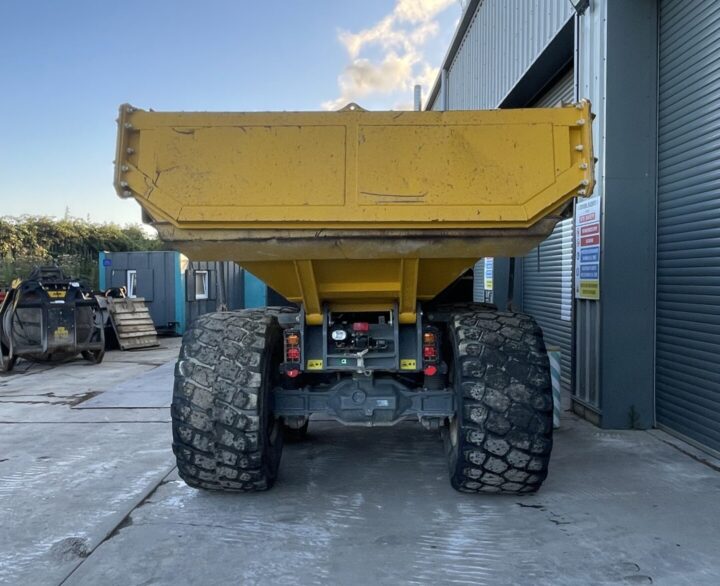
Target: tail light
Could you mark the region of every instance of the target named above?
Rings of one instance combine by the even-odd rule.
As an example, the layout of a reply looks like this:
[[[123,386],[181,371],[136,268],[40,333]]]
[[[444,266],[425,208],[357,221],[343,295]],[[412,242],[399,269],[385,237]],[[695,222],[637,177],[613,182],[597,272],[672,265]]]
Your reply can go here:
[[[439,363],[439,337],[437,329],[431,326],[428,326],[423,330],[422,345],[423,371],[425,375],[430,376],[437,375]]]
[[[300,367],[301,361],[300,335],[298,331],[292,330],[286,330],[284,336],[284,359],[285,357],[284,371],[287,376],[291,378],[297,377],[301,371]]]

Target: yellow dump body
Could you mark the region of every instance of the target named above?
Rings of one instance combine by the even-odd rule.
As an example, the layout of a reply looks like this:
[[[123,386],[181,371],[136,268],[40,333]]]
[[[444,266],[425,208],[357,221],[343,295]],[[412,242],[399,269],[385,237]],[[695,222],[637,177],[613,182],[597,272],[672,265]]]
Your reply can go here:
[[[430,300],[482,256],[522,256],[547,236],[574,195],[589,195],[594,185],[590,103],[583,102],[566,108],[478,111],[419,112],[369,112],[353,105],[339,112],[227,113],[150,113],[124,104],[120,110],[115,182],[119,196],[136,198],[163,239],[194,260],[234,260],[289,299],[304,304],[309,324],[320,323],[324,303],[334,310],[386,309],[398,305],[401,323],[414,322],[418,300]]]

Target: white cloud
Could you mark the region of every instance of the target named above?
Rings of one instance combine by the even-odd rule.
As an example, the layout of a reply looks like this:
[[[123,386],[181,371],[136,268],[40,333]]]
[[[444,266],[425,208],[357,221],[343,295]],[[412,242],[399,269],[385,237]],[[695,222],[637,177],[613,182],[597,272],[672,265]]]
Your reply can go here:
[[[415,23],[428,21],[432,19],[451,5],[455,3],[455,0],[398,0],[394,12],[399,19]]]
[[[427,93],[439,70],[426,61],[423,53],[425,44],[438,33],[439,25],[435,18],[450,6],[456,4],[458,0],[397,0],[393,11],[381,19],[373,26],[358,32],[340,31],[337,38],[347,51],[349,62],[338,77],[339,97],[322,103],[322,108],[330,110],[337,109],[351,102],[367,98],[387,98],[389,103],[405,106],[415,84],[423,84],[423,91]],[[373,50],[372,56],[367,53]]]

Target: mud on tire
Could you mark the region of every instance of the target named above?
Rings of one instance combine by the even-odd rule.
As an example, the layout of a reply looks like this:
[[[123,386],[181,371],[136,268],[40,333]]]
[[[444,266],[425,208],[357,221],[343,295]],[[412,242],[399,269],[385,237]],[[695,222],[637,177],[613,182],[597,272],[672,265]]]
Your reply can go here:
[[[184,336],[175,374],[174,392],[171,409],[174,452],[176,456],[179,474],[188,485],[196,488],[231,491],[260,491],[270,489],[276,480],[282,449],[282,432],[280,424],[271,414],[270,391],[282,353],[281,333],[276,316],[281,309],[266,308],[207,314],[196,320]]]
[[[444,433],[452,486],[458,490],[468,492],[530,493],[538,490],[547,475],[552,443],[552,395],[548,359],[540,328],[531,317],[521,314],[494,310],[480,304],[475,310],[465,307],[452,315],[448,328],[450,346],[454,355],[452,375],[457,401],[457,414]]]

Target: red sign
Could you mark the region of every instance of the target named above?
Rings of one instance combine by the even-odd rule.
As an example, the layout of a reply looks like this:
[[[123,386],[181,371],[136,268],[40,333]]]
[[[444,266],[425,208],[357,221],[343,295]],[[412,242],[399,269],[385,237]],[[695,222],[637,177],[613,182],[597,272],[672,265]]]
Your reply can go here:
[[[579,216],[579,223],[582,224],[595,220],[596,214],[593,212],[591,213]]]
[[[599,223],[594,223],[596,224],[591,224],[586,226],[582,226],[580,229],[582,237],[583,236],[585,236],[595,234],[599,234]]]
[[[600,242],[600,236],[598,235],[591,235],[593,236],[588,236],[580,238],[580,246],[585,246],[598,245]]]

